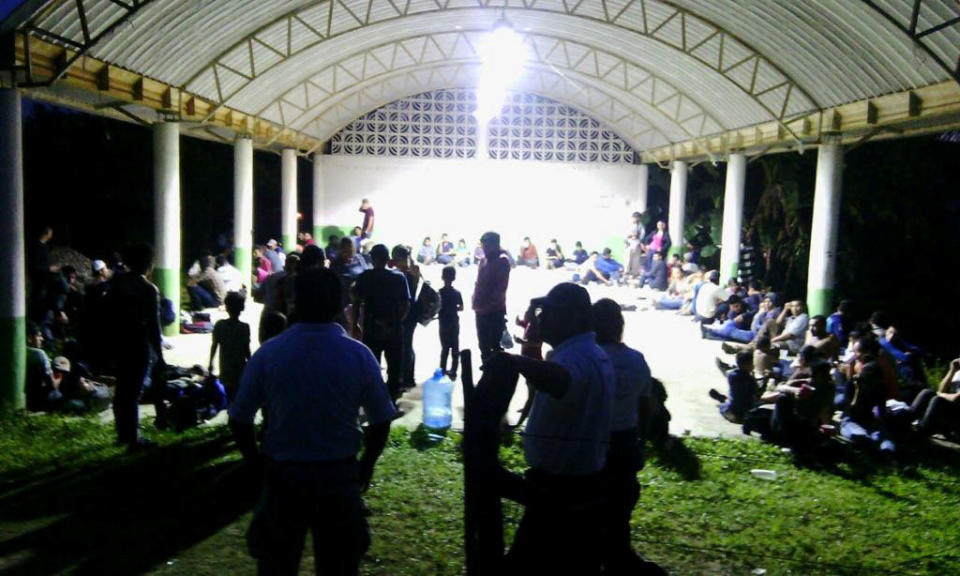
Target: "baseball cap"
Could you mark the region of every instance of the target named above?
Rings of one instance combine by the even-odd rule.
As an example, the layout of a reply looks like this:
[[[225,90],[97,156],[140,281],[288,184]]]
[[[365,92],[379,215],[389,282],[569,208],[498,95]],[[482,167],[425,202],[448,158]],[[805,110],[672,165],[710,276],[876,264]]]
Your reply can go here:
[[[531,300],[531,304],[535,307],[547,307],[581,313],[591,314],[592,307],[589,294],[586,289],[579,285],[571,282],[564,282],[557,285],[549,291],[546,296]]]
[[[271,239],[266,243],[267,247],[271,248],[275,248],[278,244],[276,240],[275,239]]]
[[[99,272],[106,269],[106,265],[104,261],[99,259],[92,262],[92,269],[94,273]]]
[[[52,364],[53,370],[63,372],[70,372],[71,368],[71,363],[66,357],[62,356],[58,356],[53,359]]]

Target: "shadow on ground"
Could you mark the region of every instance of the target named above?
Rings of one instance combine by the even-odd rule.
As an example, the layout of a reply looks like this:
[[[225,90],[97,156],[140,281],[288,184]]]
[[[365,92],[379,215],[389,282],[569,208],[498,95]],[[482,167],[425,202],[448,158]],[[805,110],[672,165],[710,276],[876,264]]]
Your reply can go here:
[[[232,441],[226,431],[196,439],[191,439],[85,467],[71,467],[69,460],[62,461],[58,468],[33,477],[20,471],[11,477],[0,476],[0,572],[6,575],[54,574],[66,571],[76,574],[135,574],[144,572],[219,531],[252,508],[258,489],[256,476],[238,460],[223,458],[233,452]]]

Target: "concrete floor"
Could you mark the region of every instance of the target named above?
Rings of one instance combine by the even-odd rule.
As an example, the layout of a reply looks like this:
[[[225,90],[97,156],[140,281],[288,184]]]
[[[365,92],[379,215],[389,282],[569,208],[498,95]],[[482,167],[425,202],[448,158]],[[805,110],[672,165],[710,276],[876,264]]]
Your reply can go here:
[[[625,342],[644,353],[653,374],[663,382],[669,395],[667,405],[673,416],[670,428],[675,435],[690,434],[704,436],[740,436],[739,427],[729,423],[719,415],[715,402],[706,395],[710,387],[725,388],[724,379],[714,365],[714,357],[720,353],[718,342],[701,340],[697,324],[672,312],[643,311],[645,301],[637,299],[643,292],[631,288],[590,285],[589,290],[593,300],[609,297],[623,304],[636,304],[640,310],[626,313]],[[522,330],[512,324],[513,319],[524,312],[530,299],[545,294],[557,283],[569,280],[571,272],[518,268],[512,271],[508,293],[508,315],[510,331],[519,335]],[[416,376],[418,383],[427,380],[439,365],[440,348],[437,322],[418,328],[413,341],[417,355]],[[210,335],[180,335],[169,339],[174,348],[164,352],[167,363],[184,366],[199,364],[206,366],[209,358]],[[476,350],[476,335],[474,321],[469,305],[476,274],[476,267],[458,269],[458,278],[454,285],[461,291],[467,309],[461,316],[460,347]],[[406,413],[397,423],[413,428],[422,421],[420,386],[405,394],[400,402]],[[257,333],[260,305],[250,302],[241,319],[251,324],[252,335]],[[422,267],[423,276],[436,288],[442,286],[440,265]],[[458,382],[454,395],[454,429],[462,425],[462,390]],[[525,401],[526,389],[521,384],[513,401],[511,420]],[[215,318],[224,317],[225,313],[214,313]],[[479,380],[479,371],[475,365],[475,378]],[[519,352],[518,346],[511,351]]]

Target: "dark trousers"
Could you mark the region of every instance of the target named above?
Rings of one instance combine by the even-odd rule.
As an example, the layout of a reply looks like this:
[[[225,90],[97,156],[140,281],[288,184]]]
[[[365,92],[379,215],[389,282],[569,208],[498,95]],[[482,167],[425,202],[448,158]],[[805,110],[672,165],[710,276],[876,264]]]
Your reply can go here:
[[[506,322],[504,313],[495,313],[491,314],[476,314],[476,325],[478,341],[478,346],[480,350],[481,359],[485,359],[494,353],[502,351],[501,343],[501,339],[506,326]]]
[[[604,524],[605,532],[603,554],[604,574],[637,574],[643,563],[633,550],[630,535],[630,521],[633,510],[639,500],[640,486],[636,476],[637,472],[642,466],[641,446],[638,440],[638,430],[613,431],[605,471],[607,478],[606,502]]]
[[[362,509],[357,461],[352,458],[343,461],[307,463],[287,462],[266,462],[262,493],[247,535],[250,554],[258,560],[258,574],[273,576],[297,575],[307,532],[312,532],[316,575],[356,575],[361,557],[369,547],[371,537]]]
[[[404,342],[401,334],[396,337],[385,340],[377,340],[364,338],[364,344],[368,346],[378,362],[385,356],[387,377],[386,384],[391,397],[395,400],[402,394],[402,379],[404,359]]]
[[[151,373],[155,364],[155,357],[150,353],[139,352],[134,354],[128,353],[124,355],[117,369],[117,379],[113,402],[113,410],[118,444],[131,444],[137,441],[139,434],[139,402],[145,386],[151,386]],[[162,417],[163,411],[158,409],[158,418]],[[162,403],[162,399],[158,399],[157,403]],[[156,394],[156,399],[162,395]],[[164,385],[158,382],[157,386]],[[159,391],[153,390],[154,394]]]
[[[944,399],[931,389],[925,389],[918,394],[911,406],[913,417],[919,420],[918,428],[924,434],[945,433],[960,429],[956,421],[960,416],[960,404]]]
[[[452,356],[452,360],[451,373],[457,373],[459,362],[459,319],[447,320],[440,319],[439,327],[439,331],[441,347],[441,358],[440,365],[442,370],[446,371],[448,356]]]
[[[193,286],[188,286],[187,288],[191,301],[191,305],[194,310],[200,310],[208,308],[217,308],[221,304],[214,295],[201,286],[195,285]]]
[[[603,549],[603,530],[605,515],[606,475],[602,473],[586,476],[558,476],[530,469],[527,474],[528,499],[524,513],[507,557],[508,574],[573,574],[584,576],[599,574]]]

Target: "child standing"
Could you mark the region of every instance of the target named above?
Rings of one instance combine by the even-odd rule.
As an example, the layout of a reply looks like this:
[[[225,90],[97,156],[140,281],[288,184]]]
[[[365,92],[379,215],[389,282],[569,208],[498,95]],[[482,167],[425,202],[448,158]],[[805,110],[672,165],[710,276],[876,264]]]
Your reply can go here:
[[[245,306],[244,298],[238,292],[229,292],[225,298],[225,305],[229,318],[217,322],[214,327],[208,371],[213,372],[213,363],[216,352],[220,348],[219,376],[227,395],[228,401],[232,401],[236,393],[244,367],[250,356],[250,326],[238,319]]]
[[[439,328],[441,347],[441,367],[451,380],[456,380],[459,361],[459,318],[458,313],[464,309],[462,297],[459,291],[452,287],[456,276],[456,270],[454,266],[445,266],[442,271],[442,278],[444,285],[439,291],[441,302],[439,314]],[[446,370],[448,355],[452,353],[452,363],[451,370]]]

